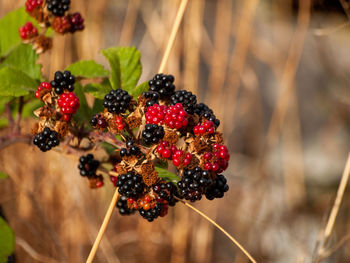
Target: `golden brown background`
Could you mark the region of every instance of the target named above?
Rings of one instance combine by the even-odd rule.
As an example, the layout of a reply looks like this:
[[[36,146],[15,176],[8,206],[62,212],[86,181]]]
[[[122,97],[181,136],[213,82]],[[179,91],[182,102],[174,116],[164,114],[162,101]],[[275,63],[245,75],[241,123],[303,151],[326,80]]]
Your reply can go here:
[[[231,155],[230,168],[225,172],[231,189],[223,199],[213,201],[203,200],[195,205],[219,223],[241,242],[259,262],[306,263],[315,261],[315,248],[328,218],[350,147],[350,43],[349,4],[344,0],[339,1],[244,0],[190,0],[165,73],[174,74],[177,88],[194,91],[199,99],[212,107],[222,122],[220,128],[224,133]],[[16,235],[16,262],[85,262],[113,193],[113,188],[109,183],[101,190],[90,190],[85,180],[78,175],[77,160],[52,152],[43,154],[32,146],[17,144],[0,151],[0,168],[10,175],[10,179],[0,183],[0,203]],[[96,1],[72,0],[72,11],[80,10],[86,20],[86,30],[73,36],[55,36],[53,49],[41,57],[45,77],[49,79],[56,70],[61,70],[71,63],[81,59],[94,59],[108,66],[99,51],[112,45],[134,45],[141,51],[143,67],[142,81],[149,79],[156,73],[169,35],[179,2],[174,0],[102,0]],[[115,212],[94,262],[115,262],[127,263],[146,262],[197,263],[249,262],[246,258],[225,236],[206,221],[183,205],[179,204],[165,217],[150,224],[137,215],[125,218]],[[350,235],[350,196],[347,190],[328,247],[332,253],[323,262],[350,263],[349,239]],[[23,5],[25,1],[11,0],[0,0],[0,16]],[[23,130],[28,132],[31,124],[24,123]]]

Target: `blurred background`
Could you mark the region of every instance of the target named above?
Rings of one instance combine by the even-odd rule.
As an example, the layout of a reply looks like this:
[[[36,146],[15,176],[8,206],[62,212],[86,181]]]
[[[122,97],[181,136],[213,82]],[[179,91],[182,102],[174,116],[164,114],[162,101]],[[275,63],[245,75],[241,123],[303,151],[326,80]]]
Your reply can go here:
[[[350,1],[339,0],[190,0],[165,72],[174,75],[177,88],[190,90],[198,95],[198,100],[211,106],[222,123],[220,129],[224,134],[231,156],[230,166],[226,172],[230,189],[223,199],[211,201],[204,199],[194,205],[214,219],[243,244],[258,262],[284,263],[317,262],[317,246],[331,210],[350,147]],[[108,182],[104,188],[90,191],[86,180],[79,176],[76,159],[55,152],[43,153],[29,145],[17,144],[0,150],[0,166],[11,178],[0,183],[0,204],[16,236],[16,262],[85,262],[113,194],[113,188]],[[143,67],[142,82],[156,74],[180,1],[142,0],[103,0],[95,1],[73,0],[71,10],[81,11],[86,20],[86,29],[81,34],[54,37],[54,48],[40,58],[45,76],[50,80],[55,72],[80,59],[94,59],[107,66],[99,50],[114,45],[134,45],[141,51]],[[179,204],[166,217],[149,224],[138,215],[123,217],[115,212],[100,247],[95,262],[143,262],[200,263],[248,262],[247,258],[220,232],[189,208]],[[345,195],[327,248],[327,257],[322,262],[350,263],[350,193],[349,188]],[[0,17],[12,10],[24,5],[24,0],[0,0]],[[28,119],[23,125],[23,132],[29,132],[33,121]]]

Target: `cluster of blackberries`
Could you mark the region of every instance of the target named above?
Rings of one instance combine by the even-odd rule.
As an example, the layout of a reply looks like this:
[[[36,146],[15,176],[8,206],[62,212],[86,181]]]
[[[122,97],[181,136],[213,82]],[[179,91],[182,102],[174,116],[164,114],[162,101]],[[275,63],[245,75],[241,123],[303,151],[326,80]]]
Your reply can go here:
[[[208,187],[205,193],[206,198],[210,200],[212,200],[215,198],[221,198],[225,195],[223,194],[229,190],[229,186],[227,185],[227,181],[223,174],[218,174],[212,184]]]
[[[121,157],[130,156],[137,156],[141,154],[141,152],[140,148],[136,146],[132,140],[128,140],[126,143],[126,147],[128,148],[124,148],[120,149],[120,155]]]
[[[117,178],[117,182],[114,184],[119,188],[118,190],[120,194],[125,196],[128,197],[133,197],[135,198],[139,196],[143,193],[145,188],[145,184],[143,182],[142,177],[140,174],[136,174],[133,172],[127,172],[129,173],[119,175]]]
[[[40,133],[36,134],[33,140],[34,145],[36,145],[41,151],[45,152],[50,150],[54,147],[59,145],[60,142],[58,137],[59,137],[57,132],[47,127],[45,127],[43,131]]]
[[[149,81],[149,91],[157,92],[159,95],[160,99],[164,99],[168,98],[174,94],[175,90],[175,85],[173,84],[174,80],[174,76],[170,75],[158,74],[156,74],[153,79]]]
[[[184,90],[178,90],[180,91],[176,91],[174,95],[171,96],[171,104],[174,105],[178,103],[181,103],[185,111],[190,114],[194,114],[194,112],[197,102],[196,96],[191,92]]]
[[[55,72],[54,80],[50,83],[53,88],[55,89],[55,93],[59,95],[61,94],[66,90],[70,92],[74,91],[75,76],[70,73],[72,72],[69,71],[60,72],[62,71],[56,71],[58,72]]]
[[[210,174],[209,172],[198,167],[196,167],[196,168],[192,170],[190,169],[184,170],[184,173],[181,179],[177,184],[180,190],[181,197],[182,196],[187,200],[189,200],[193,202],[201,199],[207,188],[211,183]]]
[[[213,112],[213,110],[209,108],[206,104],[202,103],[200,103],[196,105],[194,112],[198,115],[207,119],[208,120],[213,122],[216,127],[218,127],[220,124],[220,120],[216,118],[216,117]]]
[[[116,206],[118,209],[120,214],[123,215],[130,215],[134,213],[135,211],[136,210],[128,207],[128,201],[127,203],[128,198],[125,196],[121,196],[118,200]]]
[[[70,0],[46,0],[47,4],[47,8],[54,16],[58,16],[60,17],[64,16],[65,12],[69,10],[70,6]]]
[[[171,182],[167,182],[165,183],[159,183],[153,186],[153,189],[158,195],[162,200],[166,200],[169,206],[175,206],[176,202],[178,202],[178,200],[174,197],[181,198],[180,194],[178,192],[176,185]]]
[[[100,164],[101,163],[97,160],[95,160],[93,155],[92,154],[88,154],[88,155],[80,157],[79,162],[78,168],[80,171],[80,175],[84,177],[91,178],[95,178],[96,176],[96,171],[98,168]]]
[[[146,144],[154,144],[159,142],[164,136],[165,135],[164,128],[155,124],[147,124],[145,125],[145,129],[142,133],[142,135],[143,139]]]
[[[160,203],[157,203],[154,208],[152,208],[148,210],[142,209],[144,208],[139,209],[139,212],[142,217],[150,222],[151,222],[155,219],[160,216],[163,209],[164,204]]]
[[[148,92],[143,92],[142,95],[147,99],[146,106],[147,107],[149,107],[153,105],[154,104],[159,104],[159,98],[160,96],[158,92],[152,91],[146,91]]]
[[[109,113],[117,113],[115,114],[125,113],[129,107],[132,97],[128,92],[119,88],[116,90],[112,90],[104,97],[103,106],[108,109]]]
[[[80,13],[78,12],[75,13],[69,16],[70,26],[71,24],[70,32],[73,33],[77,31],[81,31],[85,28],[84,24],[84,20]]]

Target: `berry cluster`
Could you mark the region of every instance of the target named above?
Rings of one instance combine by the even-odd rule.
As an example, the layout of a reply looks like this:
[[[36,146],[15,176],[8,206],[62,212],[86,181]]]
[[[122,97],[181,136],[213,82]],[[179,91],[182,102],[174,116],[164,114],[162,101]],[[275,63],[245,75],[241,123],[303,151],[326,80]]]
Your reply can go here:
[[[33,140],[34,145],[36,145],[41,151],[45,152],[50,150],[54,147],[59,145],[60,142],[58,137],[58,133],[55,131],[47,127],[45,127],[41,133],[36,134]]]
[[[227,169],[228,165],[228,162],[230,158],[227,147],[225,145],[221,145],[217,143],[213,145],[213,152],[207,152],[203,154],[204,164],[203,163],[203,168],[209,171],[214,171],[212,172],[220,173]]]
[[[145,129],[142,133],[143,141],[144,139],[145,144],[155,144],[159,142],[159,140],[163,139],[164,135],[165,135],[164,128],[155,124],[146,124]]]
[[[106,120],[99,114],[97,114],[93,116],[90,121],[91,126],[95,128],[102,129],[106,128],[108,124]]]
[[[183,107],[185,111],[189,114],[193,114],[195,109],[197,102],[196,96],[191,92],[184,90],[178,90],[180,91],[176,91],[174,95],[171,96],[171,104],[173,105],[177,105],[175,104],[180,103]]]
[[[177,104],[167,107],[163,105],[154,104],[153,106],[148,107],[146,112],[145,115],[146,119],[146,123],[151,124],[161,124],[161,125],[165,123],[169,128],[175,129],[179,129],[184,128],[187,126],[188,122],[188,113],[184,110],[182,105],[178,102]]]
[[[141,153],[141,151],[139,147],[135,146],[133,141],[131,140],[130,140],[126,142],[126,147],[128,148],[124,148],[120,149],[120,155],[121,157],[130,156],[139,156]]]
[[[220,120],[216,118],[216,117],[213,112],[207,105],[203,103],[198,103],[195,108],[195,112],[197,115],[206,119],[213,122],[216,127],[218,127],[220,124]]]
[[[72,115],[76,113],[80,106],[79,99],[73,92],[68,92],[70,93],[65,93],[61,94],[59,99],[57,101],[59,107],[60,107],[62,115],[62,119],[67,122],[71,119]]]
[[[167,159],[171,159],[173,155],[177,150],[176,146],[170,146],[170,145],[167,141],[163,141],[157,146],[156,150],[158,154],[159,154],[161,158]]]
[[[116,90],[111,90],[105,97],[103,102],[103,106],[108,109],[109,113],[117,113],[115,114],[125,113],[129,108],[132,97],[128,93],[128,92],[119,88]]]
[[[70,0],[46,0],[47,4],[47,8],[54,16],[58,16],[60,17],[64,16],[65,12],[66,12],[69,10],[70,6]]]
[[[118,189],[119,193],[127,197],[133,197],[135,198],[140,196],[144,191],[144,184],[142,180],[142,176],[133,172],[129,172],[129,173],[119,175],[115,184]]]
[[[166,106],[164,105],[153,104],[153,105],[148,107],[146,113],[145,112],[146,123],[149,124],[159,124],[163,125],[164,123],[164,118],[166,114]]]
[[[25,4],[26,10],[27,12],[31,12],[37,7],[38,7],[42,6],[43,2],[43,0],[27,0]]]
[[[51,81],[51,85],[54,89],[56,94],[60,95],[61,94],[65,91],[71,92],[74,91],[75,76],[71,74],[71,72],[70,71],[66,71],[62,72],[60,71],[58,71],[56,72],[55,73],[54,79],[55,80]]]
[[[81,156],[79,160],[79,163],[78,168],[80,171],[80,175],[87,178],[90,182],[90,187],[93,188],[99,188],[103,186],[104,185],[103,181],[103,177],[101,175],[97,175],[96,172],[100,164],[101,163],[97,160],[93,158],[95,157],[91,154],[87,154],[86,156]]]
[[[125,196],[121,196],[118,200],[116,206],[118,209],[120,214],[123,215],[130,215],[134,213],[136,211],[132,208],[129,208],[128,203],[128,198]]]
[[[156,200],[160,203],[166,203],[170,206],[175,206],[176,202],[178,202],[178,200],[174,197],[181,197],[178,192],[178,190],[176,186],[171,182],[161,182],[159,183],[158,183],[153,186],[153,190],[158,196]]]
[[[173,83],[175,79],[172,75],[156,74],[153,79],[149,81],[149,91],[157,92],[159,95],[160,99],[165,99],[173,95],[175,90],[175,86]]]
[[[38,30],[31,22],[27,22],[25,25],[19,28],[19,33],[22,40],[29,40],[35,38],[37,35],[38,37]]]
[[[52,88],[50,83],[48,82],[42,82],[38,88],[37,89],[35,93],[35,97],[41,100],[44,94],[45,94],[51,91]]]
[[[211,121],[205,121],[203,124],[199,123],[193,128],[193,131],[195,135],[203,135],[207,133],[208,134],[213,134],[215,132],[214,123]]]
[[[84,30],[85,26],[84,25],[84,20],[82,16],[79,12],[77,12],[73,14],[68,16],[71,27],[70,28],[70,32],[73,33],[77,31],[81,31]]]
[[[160,96],[158,92],[150,91],[146,91],[148,92],[143,92],[142,95],[146,98],[147,102],[146,103],[146,107],[149,107],[153,105],[154,104],[159,104],[159,98]]]
[[[208,200],[212,200],[215,198],[221,198],[225,195],[223,194],[229,190],[229,185],[228,187],[226,178],[222,175],[220,174],[218,175],[217,175],[213,182],[206,190],[205,195]]]

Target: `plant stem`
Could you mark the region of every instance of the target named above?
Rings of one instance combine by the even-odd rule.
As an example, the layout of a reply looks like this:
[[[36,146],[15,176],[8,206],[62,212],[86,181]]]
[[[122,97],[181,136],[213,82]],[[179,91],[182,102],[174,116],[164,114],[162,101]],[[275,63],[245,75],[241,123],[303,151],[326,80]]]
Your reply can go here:
[[[18,110],[16,118],[16,124],[15,122],[14,132],[18,134],[20,133],[20,122],[22,117],[22,113],[24,105],[24,97],[22,96],[20,97],[19,98],[19,103],[18,101],[19,107],[18,105]]]

